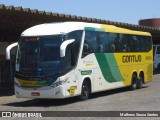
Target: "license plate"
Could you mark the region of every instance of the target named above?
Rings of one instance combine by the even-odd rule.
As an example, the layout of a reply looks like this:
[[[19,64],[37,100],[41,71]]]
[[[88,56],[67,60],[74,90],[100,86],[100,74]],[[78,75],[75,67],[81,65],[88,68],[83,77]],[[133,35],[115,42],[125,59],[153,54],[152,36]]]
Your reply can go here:
[[[32,92],[31,95],[34,96],[40,96],[40,93],[38,92]]]

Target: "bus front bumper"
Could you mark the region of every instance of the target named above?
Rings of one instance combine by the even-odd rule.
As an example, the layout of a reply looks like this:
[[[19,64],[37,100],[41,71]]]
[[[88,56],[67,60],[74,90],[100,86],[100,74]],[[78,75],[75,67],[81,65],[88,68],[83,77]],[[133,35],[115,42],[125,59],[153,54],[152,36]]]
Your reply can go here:
[[[35,98],[50,99],[60,99],[65,98],[65,85],[60,85],[62,86],[55,87],[57,88],[47,87],[47,90],[44,86],[43,90],[41,87],[41,89],[37,88],[38,89],[32,88],[34,89],[28,89],[20,87],[15,86],[15,94],[17,98]]]

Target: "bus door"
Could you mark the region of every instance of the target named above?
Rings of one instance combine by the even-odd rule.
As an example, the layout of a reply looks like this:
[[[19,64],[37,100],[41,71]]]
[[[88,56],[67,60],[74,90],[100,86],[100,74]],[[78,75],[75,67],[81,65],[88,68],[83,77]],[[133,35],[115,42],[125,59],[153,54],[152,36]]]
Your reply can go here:
[[[72,96],[78,94],[77,83],[78,83],[77,76],[77,72],[75,70],[76,60],[75,56],[75,52],[72,46],[73,45],[69,45],[67,48],[66,53],[64,60],[64,69],[68,75],[66,86],[66,94],[67,96],[70,95]]]

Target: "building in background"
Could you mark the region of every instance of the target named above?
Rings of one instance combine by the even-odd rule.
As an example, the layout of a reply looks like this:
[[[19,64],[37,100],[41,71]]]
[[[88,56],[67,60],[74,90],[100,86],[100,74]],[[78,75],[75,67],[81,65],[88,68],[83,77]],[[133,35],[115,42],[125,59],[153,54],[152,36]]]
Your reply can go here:
[[[153,18],[149,19],[143,19],[139,20],[139,25],[141,26],[145,26],[152,27],[154,29],[155,28],[156,29],[160,29],[160,18]],[[153,33],[152,35],[153,39],[152,37],[153,41],[153,45],[154,44],[157,45],[155,44],[160,44],[160,33],[156,34],[158,33]]]
[[[139,25],[146,26],[159,28],[158,27],[160,28],[160,18],[153,18],[149,19],[145,19],[139,20]]]

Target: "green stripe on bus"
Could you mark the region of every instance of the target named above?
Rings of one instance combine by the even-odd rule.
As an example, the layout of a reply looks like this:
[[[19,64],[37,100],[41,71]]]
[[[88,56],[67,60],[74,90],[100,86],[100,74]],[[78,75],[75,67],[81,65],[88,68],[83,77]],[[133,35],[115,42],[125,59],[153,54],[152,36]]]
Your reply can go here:
[[[105,54],[103,53],[96,53],[95,55],[99,65],[102,73],[106,81],[108,81],[110,83],[114,82],[123,81],[124,79],[120,72],[118,65],[115,59],[114,54],[110,53]]]
[[[85,30],[94,31],[99,31],[103,32],[106,31],[102,28],[95,28],[89,27],[85,27]]]

